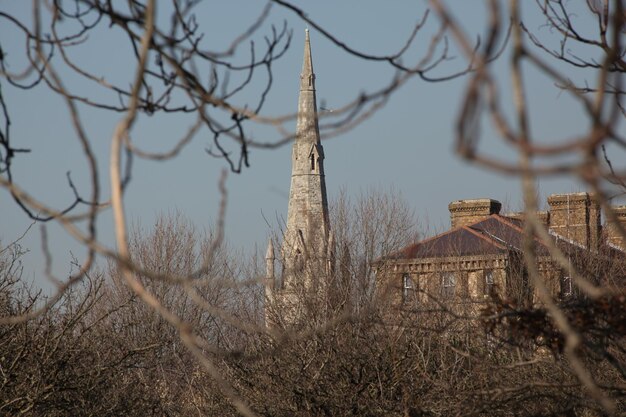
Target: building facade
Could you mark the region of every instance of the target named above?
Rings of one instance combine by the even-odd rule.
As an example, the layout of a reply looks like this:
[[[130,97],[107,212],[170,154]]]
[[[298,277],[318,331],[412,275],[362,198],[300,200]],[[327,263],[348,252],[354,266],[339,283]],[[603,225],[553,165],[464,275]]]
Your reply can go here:
[[[451,228],[447,231],[409,246],[380,260],[376,267],[378,271],[377,286],[392,306],[411,309],[449,301],[468,312],[481,306],[487,298],[495,296],[524,305],[532,305],[539,301],[532,289],[524,259],[524,213],[500,214],[501,204],[493,199],[455,200],[449,205]],[[553,194],[547,200],[549,210],[536,215],[547,229],[551,238],[568,259],[571,266],[598,280],[597,284],[612,284],[600,281],[606,276],[619,277],[624,275],[624,244],[615,228],[608,225],[602,226],[600,205],[587,193]],[[576,288],[572,281],[571,272],[553,259],[545,242],[535,238],[534,244],[538,271],[555,299],[564,300],[576,296]],[[622,224],[626,226],[626,206],[613,208]]]

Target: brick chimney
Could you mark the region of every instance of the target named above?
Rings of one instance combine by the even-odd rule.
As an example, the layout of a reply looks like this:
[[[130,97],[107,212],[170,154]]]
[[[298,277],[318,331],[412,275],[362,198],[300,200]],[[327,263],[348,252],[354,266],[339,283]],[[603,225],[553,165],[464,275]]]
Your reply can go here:
[[[615,225],[608,222],[605,225],[606,231],[606,235],[608,243],[618,246],[626,250],[626,243],[621,236],[618,231]],[[626,204],[621,206],[613,206],[612,209],[616,216],[619,223],[626,229]]]
[[[451,202],[448,207],[450,212],[452,228],[472,224],[482,220],[493,214],[499,214],[501,208],[501,204],[499,201],[491,199],[470,199],[466,200],[459,200]]]
[[[585,191],[581,193],[555,194],[548,197],[548,204],[550,208],[549,223],[549,227],[552,232],[566,239],[571,240],[585,247],[593,250],[597,250],[600,242],[601,222],[601,212],[599,203]]]

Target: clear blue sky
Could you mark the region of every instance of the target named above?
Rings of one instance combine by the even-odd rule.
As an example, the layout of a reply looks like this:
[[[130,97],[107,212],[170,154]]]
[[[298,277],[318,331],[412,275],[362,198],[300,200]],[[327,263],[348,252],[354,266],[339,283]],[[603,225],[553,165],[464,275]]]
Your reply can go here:
[[[500,200],[511,209],[521,209],[519,179],[489,172],[463,162],[453,154],[454,128],[460,99],[468,79],[430,84],[415,78],[393,96],[386,107],[355,129],[324,142],[327,187],[331,201],[343,188],[351,197],[370,187],[385,189],[396,187],[416,212],[423,227],[440,230],[448,226],[447,204],[455,199],[490,197]],[[14,146],[32,148],[33,152],[15,159],[15,180],[32,194],[59,209],[73,198],[64,174],[69,170],[80,189],[87,190],[85,165],[65,106],[43,86],[27,92],[15,89],[0,79],[12,121],[11,132]],[[127,216],[134,222],[148,228],[159,213],[179,210],[199,227],[208,227],[216,220],[218,204],[217,179],[225,163],[204,153],[212,138],[204,129],[177,159],[165,162],[136,160],[132,182],[127,195]],[[276,229],[278,219],[286,217],[290,178],[290,144],[275,150],[251,149],[249,169],[228,176],[227,238],[232,245],[252,252],[257,247],[264,248],[270,230],[264,218]],[[425,9],[425,2],[404,1],[382,2],[351,0],[335,2],[297,1],[310,17],[353,48],[372,54],[398,50]],[[312,29],[311,39],[318,98],[328,108],[338,108],[364,91],[382,87],[394,72],[384,63],[365,62],[348,55]],[[275,6],[265,26],[253,38],[261,44],[270,24],[281,25],[284,19],[293,31],[293,42],[287,54],[274,65],[274,85],[262,114],[270,116],[296,112],[305,24],[290,12]],[[552,139],[565,138],[588,127],[578,107],[547,80],[530,71],[527,78],[532,109],[532,131],[538,136]],[[230,40],[248,26],[262,9],[264,2],[226,0],[203,3],[197,12],[197,20],[205,34],[206,48],[224,49]],[[124,39],[106,26],[90,35],[88,42],[74,51],[73,58],[110,80],[129,84],[134,70]],[[158,114],[151,117],[142,114],[132,136],[137,143],[151,150],[167,150],[188,127],[190,118]],[[108,197],[108,167],[110,138],[121,115],[80,107],[81,115],[99,160],[104,196]],[[55,224],[47,224],[54,261],[53,270],[62,278],[69,273],[70,250],[80,259],[85,251]],[[30,223],[4,190],[0,190],[0,239],[4,245],[21,235]],[[485,17],[482,1],[454,1],[454,12],[474,38],[483,33]],[[0,38],[11,69],[18,70],[24,66],[24,40],[5,20],[0,26]],[[39,225],[35,225],[22,243],[31,250],[26,259],[26,277],[43,283]],[[528,26],[555,46],[557,41],[530,2],[522,2]],[[542,199],[552,192],[583,191],[582,185],[566,177],[541,181],[539,187]],[[420,57],[438,26],[434,13],[407,56],[407,63]],[[66,71],[61,71],[68,88],[84,96],[106,97],[101,90]],[[484,147],[494,154],[514,158],[487,124],[480,131]],[[29,23],[29,1],[3,1],[0,10],[18,15]],[[249,126],[253,138],[269,142],[280,137],[276,131],[263,126]],[[99,223],[101,241],[112,246],[111,213],[105,213]],[[507,52],[496,66],[499,78],[504,82],[502,100],[508,103]],[[446,74],[465,65],[462,57],[443,63],[435,73]],[[254,99],[260,88],[252,88],[240,97],[242,104]],[[238,58],[245,63],[248,47],[242,47]],[[571,73],[574,79],[583,80],[586,74]]]

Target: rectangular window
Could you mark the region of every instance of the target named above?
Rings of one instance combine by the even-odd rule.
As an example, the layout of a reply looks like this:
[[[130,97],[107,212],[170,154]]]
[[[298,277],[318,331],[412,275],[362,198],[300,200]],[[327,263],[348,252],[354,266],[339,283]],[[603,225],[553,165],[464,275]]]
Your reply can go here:
[[[456,278],[455,274],[451,272],[445,272],[442,276],[442,296],[446,298],[451,298],[455,295]]]
[[[560,282],[560,292],[561,298],[567,298],[571,297],[573,293],[572,280],[570,276],[566,275],[565,275],[561,277]]]
[[[416,286],[414,281],[409,274],[403,274],[402,279],[402,299],[403,303],[416,302]]]
[[[485,270],[484,273],[484,295],[491,295],[493,291],[494,287],[494,275],[492,270]]]

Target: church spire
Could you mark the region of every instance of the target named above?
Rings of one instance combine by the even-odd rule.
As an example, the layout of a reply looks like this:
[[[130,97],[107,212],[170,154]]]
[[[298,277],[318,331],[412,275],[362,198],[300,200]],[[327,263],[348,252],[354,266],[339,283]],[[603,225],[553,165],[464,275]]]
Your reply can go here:
[[[293,144],[291,185],[288,212],[287,226],[282,248],[287,274],[282,281],[288,286],[290,280],[307,280],[304,276],[293,273],[293,269],[318,269],[312,264],[321,264],[325,266],[329,233],[328,210],[324,169],[324,153],[319,133],[314,74],[309,33],[307,29],[305,33],[304,53],[300,83],[296,136]]]
[[[302,303],[307,299],[320,299],[327,291],[328,276],[334,269],[334,244],[329,242],[329,234],[330,230],[324,168],[324,151],[320,140],[316,101],[315,83],[309,34],[308,29],[305,33],[304,54],[300,82],[296,133],[293,145],[291,182],[286,229],[283,238],[280,258],[284,264],[281,279],[275,276],[273,267],[273,247],[270,241],[266,257],[267,277],[274,276],[274,280],[268,279],[267,294],[267,316],[271,325],[273,315],[276,322],[296,324],[302,317],[304,305],[315,306],[320,304]]]

